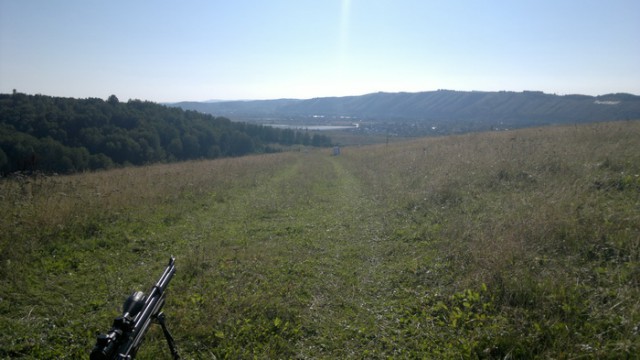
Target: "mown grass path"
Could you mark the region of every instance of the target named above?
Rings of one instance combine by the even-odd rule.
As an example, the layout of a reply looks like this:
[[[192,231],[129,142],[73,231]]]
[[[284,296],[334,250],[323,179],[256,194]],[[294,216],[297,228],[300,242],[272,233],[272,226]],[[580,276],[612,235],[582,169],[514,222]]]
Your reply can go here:
[[[310,358],[355,356],[372,348],[371,343],[384,333],[386,305],[393,292],[387,267],[382,266],[386,250],[384,215],[388,210],[373,197],[350,169],[349,160],[343,157],[331,157],[323,153],[300,154],[268,176],[257,179],[249,186],[220,196],[226,199],[200,213],[192,224],[208,237],[193,243],[192,261],[202,264],[210,263],[205,276],[218,287],[204,280],[196,280],[205,290],[202,301],[207,310],[217,314],[239,306],[238,312],[210,319],[218,326],[218,346],[223,348],[228,341],[236,342],[244,335],[242,327],[251,316],[269,333],[271,325],[290,326],[281,342],[271,333],[259,349],[245,349],[248,353],[276,354]],[[233,349],[227,349],[225,355],[238,354]],[[251,311],[252,306],[266,306],[261,310]],[[218,301],[208,302],[213,295]]]

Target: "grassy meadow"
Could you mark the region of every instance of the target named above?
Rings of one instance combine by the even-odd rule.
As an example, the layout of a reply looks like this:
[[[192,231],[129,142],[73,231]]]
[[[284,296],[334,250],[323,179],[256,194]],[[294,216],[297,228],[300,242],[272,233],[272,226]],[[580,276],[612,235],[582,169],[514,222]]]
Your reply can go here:
[[[98,333],[107,331],[127,296],[136,289],[148,292],[172,254],[176,257],[177,272],[171,283],[164,311],[182,357],[188,359],[340,359],[433,358],[532,359],[639,358],[640,348],[640,121],[595,124],[470,134],[343,148],[341,156],[330,156],[330,150],[315,150],[120,169],[67,176],[0,179],[0,358],[68,359],[87,358]],[[171,358],[160,327],[153,325],[138,355],[140,359]]]

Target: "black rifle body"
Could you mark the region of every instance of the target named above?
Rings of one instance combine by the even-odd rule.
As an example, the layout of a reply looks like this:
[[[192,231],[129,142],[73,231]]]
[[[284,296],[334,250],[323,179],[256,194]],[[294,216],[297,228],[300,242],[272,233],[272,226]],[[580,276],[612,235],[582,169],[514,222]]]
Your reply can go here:
[[[175,272],[175,259],[171,257],[169,263],[158,281],[151,289],[147,296],[138,291],[133,293],[123,305],[123,315],[116,318],[109,332],[98,336],[96,344],[90,355],[90,360],[110,360],[114,359],[129,360],[134,358],[152,322],[158,322],[162,327],[174,359],[179,359],[173,343],[173,339],[166,328],[164,321],[164,315],[161,311],[164,305],[166,296],[165,291]]]

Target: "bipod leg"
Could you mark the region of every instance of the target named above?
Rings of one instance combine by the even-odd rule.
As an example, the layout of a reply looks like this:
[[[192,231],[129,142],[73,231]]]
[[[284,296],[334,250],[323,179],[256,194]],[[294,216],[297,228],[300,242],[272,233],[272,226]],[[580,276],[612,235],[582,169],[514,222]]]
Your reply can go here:
[[[179,360],[180,358],[175,346],[174,340],[167,327],[165,321],[165,317],[164,313],[160,312],[155,318],[156,322],[160,324],[170,349],[172,355],[174,360]]]

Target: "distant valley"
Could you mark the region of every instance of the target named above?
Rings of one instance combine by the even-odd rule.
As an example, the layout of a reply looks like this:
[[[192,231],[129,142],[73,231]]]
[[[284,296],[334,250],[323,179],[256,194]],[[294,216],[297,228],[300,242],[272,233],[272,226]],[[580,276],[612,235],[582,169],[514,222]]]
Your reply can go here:
[[[227,117],[232,120],[265,124],[312,125],[341,125],[360,124],[352,131],[387,133],[402,135],[432,135],[506,129],[558,124],[640,119],[640,96],[622,93],[596,96],[578,95],[555,95],[536,91],[510,92],[505,91],[495,92],[438,90],[427,92],[374,93],[358,96],[316,98],[303,100],[293,99],[205,102],[180,102],[169,105],[191,110]]]

